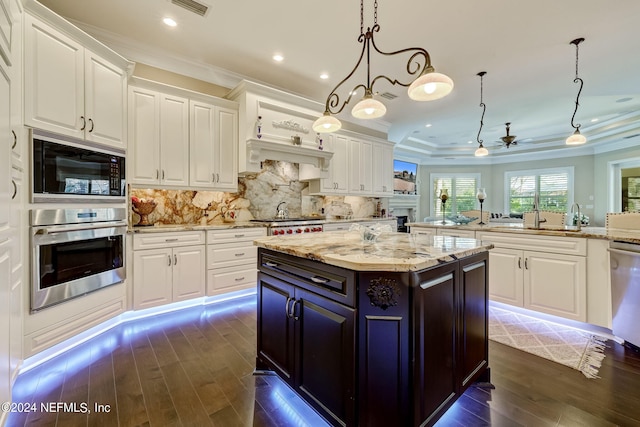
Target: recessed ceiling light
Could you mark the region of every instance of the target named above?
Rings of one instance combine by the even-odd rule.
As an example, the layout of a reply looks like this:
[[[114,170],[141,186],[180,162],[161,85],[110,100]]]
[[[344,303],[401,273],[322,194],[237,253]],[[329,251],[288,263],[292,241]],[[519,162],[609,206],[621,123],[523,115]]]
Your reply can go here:
[[[469,140],[468,143],[471,144],[475,141]]]
[[[326,73],[322,73],[320,76],[321,79],[328,79],[329,77],[330,76]]]
[[[594,118],[590,120],[592,123],[596,122],[600,119],[596,118]]]
[[[432,124],[426,124],[426,125],[424,126],[428,128],[432,126]]]
[[[273,60],[274,60],[278,62],[279,62],[283,61],[284,57],[283,56],[279,54],[275,54],[274,56],[273,54]]]
[[[171,18],[167,17],[163,19],[164,24],[165,24],[168,26],[173,27],[177,26],[177,25],[176,21]]]

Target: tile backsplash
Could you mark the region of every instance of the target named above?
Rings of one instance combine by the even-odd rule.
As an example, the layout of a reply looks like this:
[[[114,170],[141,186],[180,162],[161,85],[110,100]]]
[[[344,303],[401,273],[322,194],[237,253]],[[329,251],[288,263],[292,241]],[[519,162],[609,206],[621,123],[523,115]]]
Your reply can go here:
[[[130,188],[130,196],[146,200],[153,199],[156,203],[156,207],[148,216],[149,224],[212,224],[230,221],[247,221],[253,219],[267,219],[275,217],[277,207],[282,201],[291,218],[321,215],[332,216],[352,214],[354,218],[365,218],[375,214],[378,199],[374,198],[346,196],[345,197],[308,195],[308,183],[298,181],[298,164],[274,161],[265,161],[261,172],[249,174],[239,178],[238,191],[234,193],[207,191]],[[140,216],[131,209],[131,225],[137,225],[140,221]]]

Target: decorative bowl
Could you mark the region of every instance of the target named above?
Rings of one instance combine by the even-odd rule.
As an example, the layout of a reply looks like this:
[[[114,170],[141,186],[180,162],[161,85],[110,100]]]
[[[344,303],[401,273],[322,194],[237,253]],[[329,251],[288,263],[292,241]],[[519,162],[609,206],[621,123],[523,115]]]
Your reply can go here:
[[[132,210],[140,216],[140,222],[136,225],[145,226],[152,225],[148,219],[148,215],[152,213],[158,204],[154,200],[150,199],[149,200],[133,198],[132,201]]]
[[[457,224],[460,224],[465,225],[478,219],[478,217],[467,217],[463,215],[451,215],[446,217],[448,220],[453,222]]]

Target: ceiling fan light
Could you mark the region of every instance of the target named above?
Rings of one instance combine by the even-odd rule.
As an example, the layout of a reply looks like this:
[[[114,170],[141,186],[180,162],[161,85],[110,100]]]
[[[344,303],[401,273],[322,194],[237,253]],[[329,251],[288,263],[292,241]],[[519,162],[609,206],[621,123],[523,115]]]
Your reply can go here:
[[[422,75],[412,82],[408,89],[408,96],[412,99],[418,101],[429,101],[439,99],[449,94],[452,90],[454,86],[453,80],[446,75],[432,71]]]
[[[566,145],[580,145],[586,143],[587,140],[585,136],[580,133],[579,129],[576,129],[574,133],[566,139]]]
[[[362,119],[373,119],[381,117],[386,113],[386,108],[383,103],[379,101],[374,99],[371,95],[366,95],[352,108],[352,115],[357,118]]]
[[[477,157],[480,157],[487,156],[489,153],[487,149],[485,147],[481,146],[475,151],[474,155]]]
[[[313,123],[312,127],[315,132],[320,133],[329,133],[334,132],[339,130],[342,126],[341,122],[336,118],[331,115],[327,110],[325,113]]]

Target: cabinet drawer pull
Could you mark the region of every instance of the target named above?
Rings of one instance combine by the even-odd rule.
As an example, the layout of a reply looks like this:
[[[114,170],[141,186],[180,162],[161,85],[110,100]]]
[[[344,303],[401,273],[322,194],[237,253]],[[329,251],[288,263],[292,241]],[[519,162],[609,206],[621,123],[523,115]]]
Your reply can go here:
[[[279,264],[272,262],[268,261],[263,264],[264,265],[270,267],[278,267]]]
[[[425,282],[420,284],[421,289],[426,289],[440,284],[453,279],[453,274],[448,274],[448,275]]]
[[[172,256],[168,255],[168,266],[171,266],[171,257]]]
[[[236,278],[233,280],[238,281],[242,281],[246,278],[244,276],[242,277]]]
[[[177,254],[174,254],[174,265],[177,265]]]
[[[156,179],[159,179],[159,171],[160,170],[156,169]]]
[[[16,147],[17,143],[17,136],[14,130],[10,131],[12,132],[14,141],[12,145],[12,149],[14,149]]]
[[[164,242],[174,242],[180,240],[177,238],[169,238],[164,240],[166,241]]]
[[[165,177],[165,172],[166,171],[162,170],[162,178],[164,181]]]
[[[293,300],[293,303],[291,307],[291,318],[296,321],[299,320],[299,316],[296,316],[295,314],[295,310],[296,306],[300,300]]]
[[[293,317],[292,316],[290,312],[290,308],[289,305],[292,300],[293,302],[293,298],[288,296],[285,305],[285,312],[287,317],[289,318]]]
[[[243,234],[237,234],[233,236],[236,238],[240,238],[246,236]]]
[[[220,183],[218,182],[220,182],[219,173],[216,173],[216,182]]]
[[[315,283],[321,284],[325,284],[329,282],[331,280],[329,279],[328,279],[316,276],[313,276],[309,279]]]
[[[520,256],[518,259],[518,268],[521,269],[522,269],[522,259]]]
[[[14,190],[12,195],[11,200],[14,200],[17,195],[17,186],[15,180],[12,179],[12,183]]]
[[[94,129],[94,123],[92,119],[90,117],[89,122],[91,126],[90,130],[87,132],[91,133]]]
[[[238,257],[243,256],[246,254],[244,253],[236,253],[235,256]]]
[[[525,269],[528,269],[528,258],[525,258],[524,265],[525,265]]]
[[[84,116],[81,116],[82,124],[81,128],[79,129],[82,131],[84,131],[86,127],[86,121]]]

